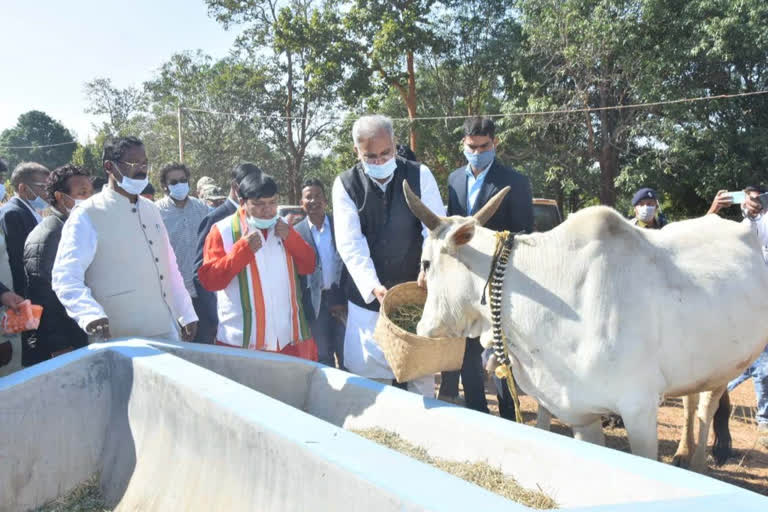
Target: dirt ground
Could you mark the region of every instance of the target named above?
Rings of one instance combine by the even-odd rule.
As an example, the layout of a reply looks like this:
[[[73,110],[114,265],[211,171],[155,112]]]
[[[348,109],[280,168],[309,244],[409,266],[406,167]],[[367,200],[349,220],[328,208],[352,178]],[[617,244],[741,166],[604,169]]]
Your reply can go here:
[[[768,450],[759,444],[755,418],[756,408],[756,399],[752,382],[751,379],[738,387],[730,395],[732,410],[730,424],[734,455],[722,466],[715,466],[710,455],[708,462],[707,475],[756,492],[768,496]],[[665,400],[660,410],[658,426],[660,460],[665,463],[670,463],[677,448],[683,421],[682,399],[674,398]],[[605,428],[606,443],[609,447],[629,452],[629,445],[624,428]],[[535,426],[537,405],[534,400],[526,396],[520,396],[525,424]],[[554,419],[551,431],[564,435],[572,436],[571,429]],[[487,397],[492,414],[499,414],[495,393],[489,393],[491,387],[486,387]],[[712,441],[712,434],[710,434],[710,449]]]

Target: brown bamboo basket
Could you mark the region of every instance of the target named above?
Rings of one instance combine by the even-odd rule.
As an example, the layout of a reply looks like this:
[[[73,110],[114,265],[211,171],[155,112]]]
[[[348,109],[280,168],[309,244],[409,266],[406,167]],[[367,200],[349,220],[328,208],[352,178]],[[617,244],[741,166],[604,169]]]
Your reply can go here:
[[[419,336],[403,329],[390,320],[389,314],[402,304],[416,304],[423,305],[426,301],[426,291],[418,286],[416,282],[406,282],[392,287],[387,292],[382,303],[374,334],[374,338],[383,351],[397,381],[402,383],[442,371],[451,371],[461,369],[466,341],[462,338],[431,338]]]

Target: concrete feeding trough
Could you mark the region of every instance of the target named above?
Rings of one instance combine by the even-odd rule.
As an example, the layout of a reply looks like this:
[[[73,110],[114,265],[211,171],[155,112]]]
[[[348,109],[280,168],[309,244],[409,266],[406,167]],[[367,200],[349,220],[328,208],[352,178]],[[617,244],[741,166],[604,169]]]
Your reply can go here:
[[[395,432],[409,442],[427,449],[430,455],[452,460],[487,461],[528,487],[544,489],[565,510],[594,511],[767,510],[768,500],[755,493],[691,472],[428,399],[314,363],[278,355],[201,345],[128,340],[87,347],[0,379],[0,511],[27,511],[63,495],[98,472],[103,496],[115,510],[408,511],[523,510],[529,509],[346,431],[379,427]]]

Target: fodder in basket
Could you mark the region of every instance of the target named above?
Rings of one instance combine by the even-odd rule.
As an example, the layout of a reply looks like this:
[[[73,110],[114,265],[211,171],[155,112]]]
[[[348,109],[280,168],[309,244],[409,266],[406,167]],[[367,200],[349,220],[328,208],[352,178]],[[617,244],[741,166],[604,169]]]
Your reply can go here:
[[[423,305],[415,304],[402,304],[394,309],[388,316],[393,323],[405,331],[416,334],[417,325],[423,314]]]

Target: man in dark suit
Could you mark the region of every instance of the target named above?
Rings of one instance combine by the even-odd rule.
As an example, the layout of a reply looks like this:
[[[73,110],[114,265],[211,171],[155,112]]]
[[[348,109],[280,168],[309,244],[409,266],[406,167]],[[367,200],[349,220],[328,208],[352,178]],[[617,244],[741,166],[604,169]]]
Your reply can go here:
[[[198,312],[199,322],[195,342],[199,343],[214,344],[218,326],[217,301],[215,293],[205,289],[199,281],[197,273],[203,262],[203,253],[206,238],[213,225],[221,220],[234,214],[239,206],[239,200],[237,192],[240,183],[245,176],[254,173],[262,174],[262,169],[251,163],[241,163],[231,170],[230,191],[228,199],[208,214],[201,223],[198,229],[198,243],[194,266],[195,270],[194,284],[198,295],[193,301],[194,308]]]
[[[45,201],[46,193],[46,182],[50,171],[40,164],[32,162],[22,162],[14,170],[11,177],[11,183],[16,193],[0,210],[0,228],[4,234],[13,283],[13,289],[16,294],[25,295],[26,279],[23,260],[24,245],[28,235],[42,219],[40,213],[50,205]]]
[[[485,117],[473,117],[464,122],[464,152],[469,164],[452,171],[448,181],[449,197],[447,215],[471,216],[482,208],[494,194],[508,185],[511,189],[498,210],[484,226],[492,230],[530,233],[533,229],[533,211],[531,186],[528,178],[499,162],[495,155],[497,142],[494,121]],[[457,397],[459,372],[462,380],[467,408],[488,412],[484,389],[484,371],[482,361],[483,349],[477,338],[467,339],[462,369],[458,372],[443,372],[439,396],[445,398]],[[496,384],[500,416],[514,420],[514,407],[511,396],[504,382],[494,377]]]
[[[6,245],[4,232],[0,231],[0,303],[7,308],[15,308],[25,299],[12,291],[13,281]],[[21,369],[21,339],[19,334],[9,334],[0,332],[0,377]],[[4,201],[6,193],[4,185],[8,168],[5,160],[0,157],[0,201]]]
[[[339,367],[343,369],[343,349],[345,329],[342,319],[346,313],[346,298],[340,285],[343,263],[336,247],[333,218],[326,214],[327,200],[323,185],[319,180],[309,179],[303,183],[301,205],[308,215],[304,219],[295,225],[295,229],[315,251],[317,259],[314,273],[307,276],[301,276],[302,299],[306,316],[310,324],[310,329],[318,348],[318,361],[331,367],[335,366],[334,355],[338,361]]]
[[[0,230],[4,234],[7,259],[10,269],[12,285],[14,294],[3,293],[3,297],[7,297],[15,302],[26,295],[26,277],[23,258],[24,245],[29,234],[42,220],[41,212],[49,206],[44,198],[47,197],[46,184],[50,171],[41,164],[33,162],[23,162],[16,166],[11,176],[11,183],[16,193],[0,210]],[[21,336],[21,365],[26,366],[34,363],[33,358],[33,348],[29,346],[31,332],[23,332]],[[5,285],[10,286],[10,282]]]

